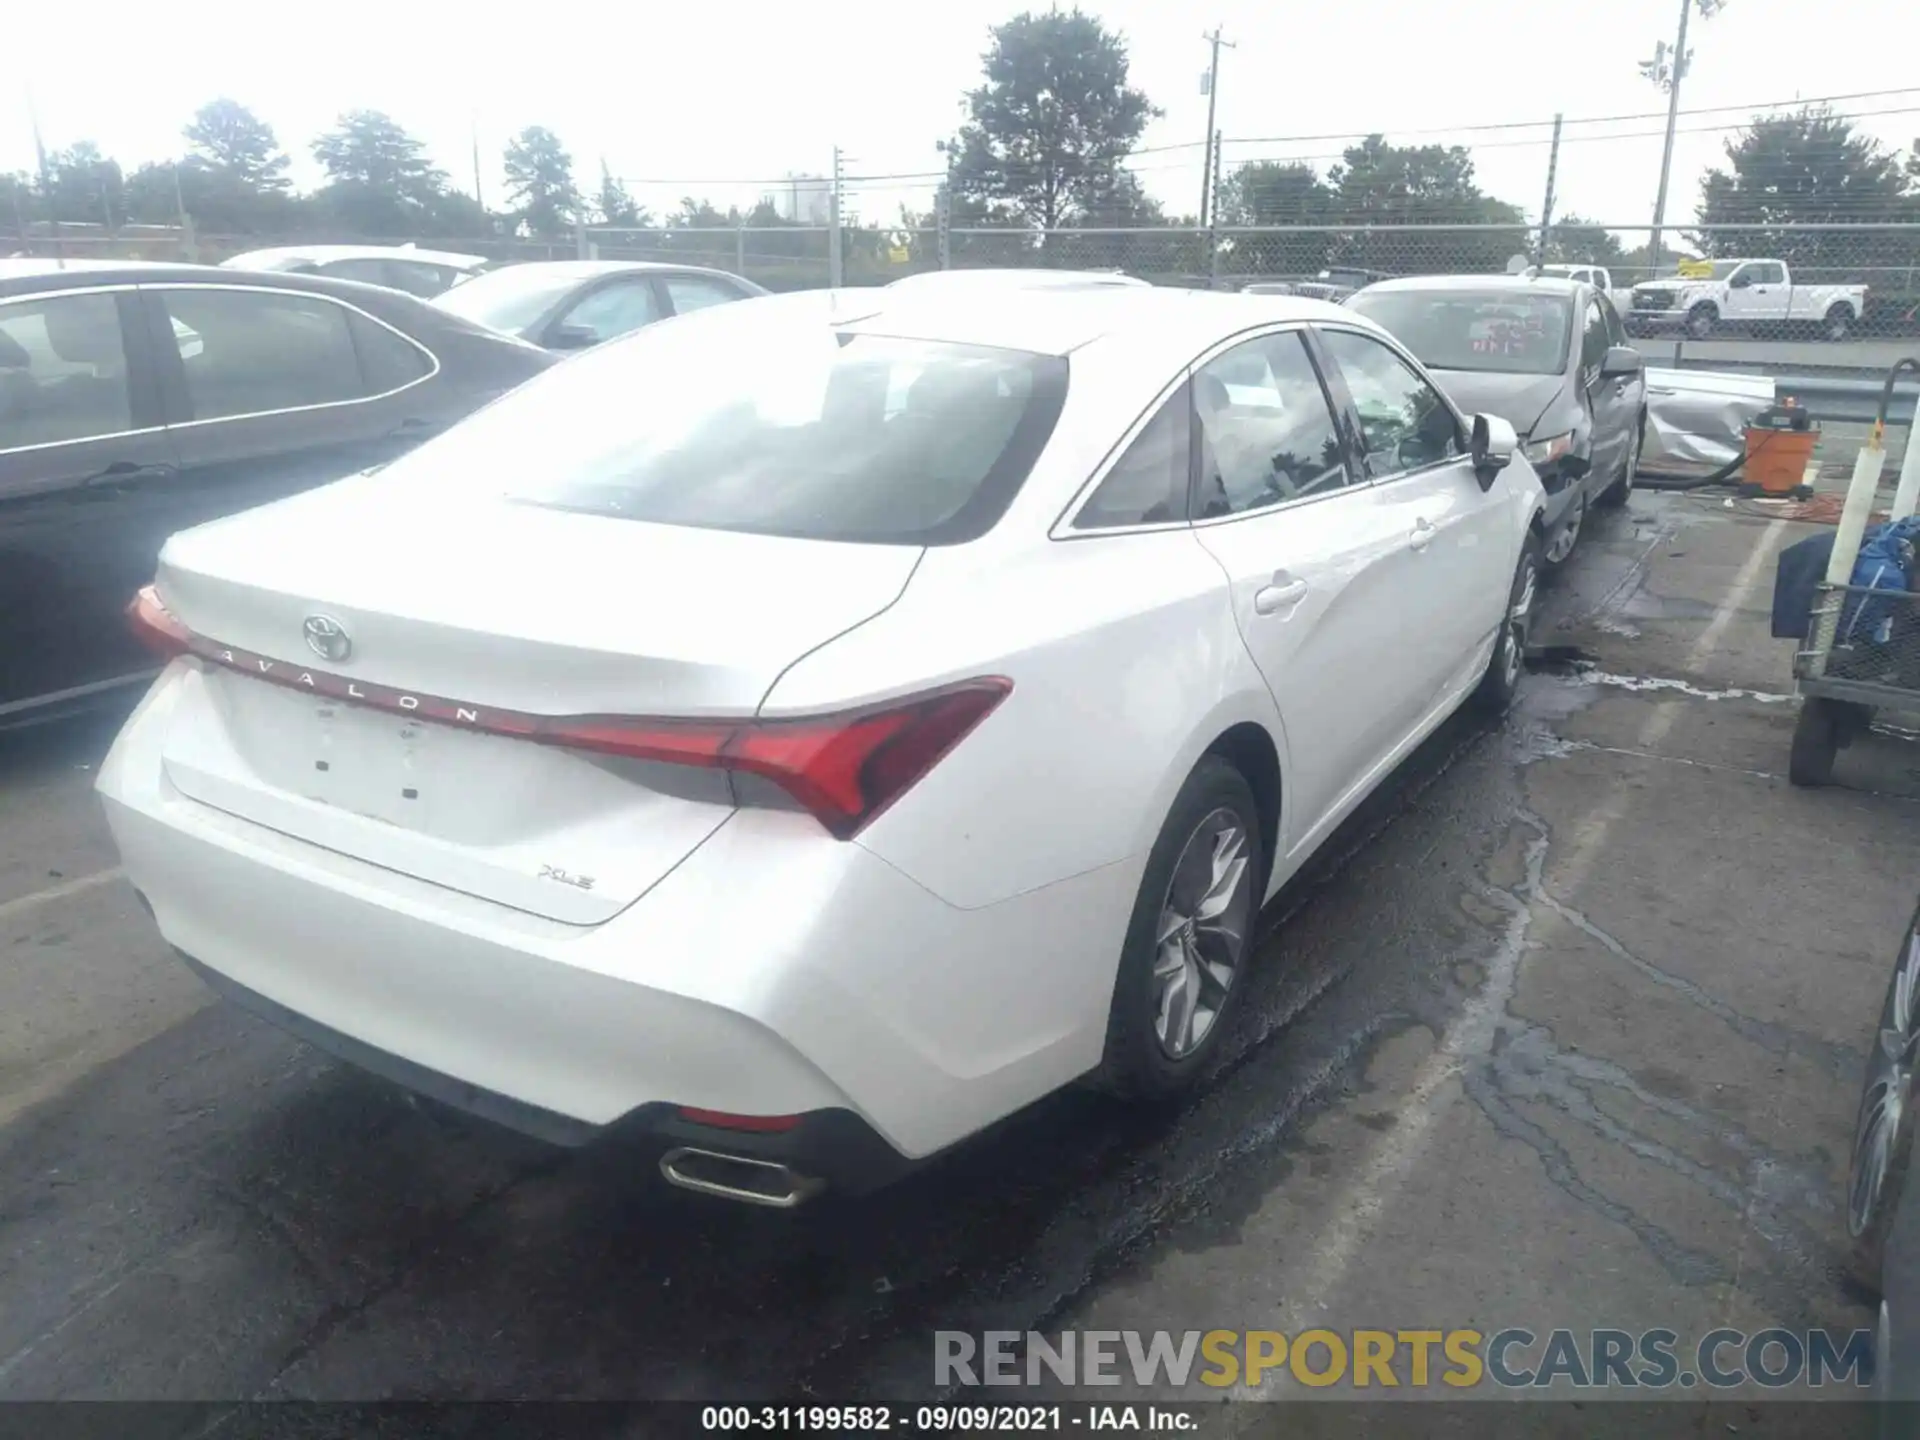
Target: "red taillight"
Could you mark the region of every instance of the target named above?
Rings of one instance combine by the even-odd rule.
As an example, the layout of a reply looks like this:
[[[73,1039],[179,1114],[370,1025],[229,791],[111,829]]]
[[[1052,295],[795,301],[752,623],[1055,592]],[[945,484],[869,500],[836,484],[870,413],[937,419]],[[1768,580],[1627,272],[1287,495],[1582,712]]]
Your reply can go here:
[[[602,719],[553,721],[536,737],[548,742],[634,758],[756,774],[780,786],[840,839],[850,838],[920,779],[1003,700],[1013,686],[1004,677],[983,677],[873,710],[798,720],[697,722]]]
[[[764,721],[745,719],[704,721],[596,716],[556,717],[527,714],[407,692],[275,660],[194,634],[172,615],[149,585],[128,608],[129,620],[142,641],[166,659],[188,653],[265,682],[435,723],[630,758],[755,774],[781,787],[837,838],[849,839],[922,778],[1011,692],[1012,681],[996,676],[977,678],[876,707],[819,717]]]
[[[129,624],[138,639],[164,661],[188,653],[192,633],[160,602],[155,586],[149,585],[138,592],[126,610]]]
[[[758,1133],[777,1133],[789,1131],[798,1127],[803,1117],[799,1115],[771,1116],[739,1115],[684,1106],[677,1108],[678,1117],[689,1122],[719,1128]]]

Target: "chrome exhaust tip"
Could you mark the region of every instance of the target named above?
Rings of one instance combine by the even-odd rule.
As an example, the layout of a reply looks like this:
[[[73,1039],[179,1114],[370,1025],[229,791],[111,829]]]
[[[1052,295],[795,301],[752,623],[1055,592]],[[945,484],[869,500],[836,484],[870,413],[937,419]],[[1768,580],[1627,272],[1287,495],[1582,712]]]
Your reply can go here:
[[[782,1163],[687,1147],[676,1147],[662,1156],[659,1169],[667,1182],[685,1189],[738,1202],[785,1209],[797,1207],[824,1189],[824,1182],[814,1177],[803,1176]]]

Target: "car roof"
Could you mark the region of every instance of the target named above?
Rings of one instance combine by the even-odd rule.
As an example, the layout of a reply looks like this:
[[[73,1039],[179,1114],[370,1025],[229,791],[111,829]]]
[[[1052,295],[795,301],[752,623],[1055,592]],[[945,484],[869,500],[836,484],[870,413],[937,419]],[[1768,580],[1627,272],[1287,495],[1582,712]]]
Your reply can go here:
[[[344,299],[361,306],[427,304],[403,292],[340,277],[171,262],[110,261],[100,260],[68,261],[63,269],[52,260],[0,260],[0,297],[119,285],[189,284],[305,291]]]
[[[827,294],[840,327],[851,332],[1065,355],[1101,339],[1136,340],[1188,355],[1241,330],[1286,321],[1337,321],[1375,329],[1371,321],[1337,305],[1309,299],[1150,286],[1008,289],[997,296],[972,289],[963,295],[938,287],[895,289],[888,287],[803,294]],[[762,306],[801,299],[800,295],[750,302]]]
[[[222,262],[223,267],[244,268],[245,264],[288,259],[321,262],[343,259],[368,258],[389,258],[410,259],[462,268],[484,265],[488,260],[483,256],[418,248],[409,246],[380,246],[337,244],[323,245],[269,247],[235,255]]]
[[[500,267],[491,274],[519,274],[536,271],[559,277],[586,279],[611,274],[635,272],[654,272],[719,275],[728,278],[743,278],[709,267],[671,262],[612,260],[521,261]]]
[[[998,268],[984,267],[919,272],[890,282],[886,288],[919,287],[927,285],[974,284],[1002,285],[1013,288],[1150,288],[1149,282],[1115,271],[1089,270],[1057,270],[1041,268]]]
[[[1519,276],[1504,274],[1481,275],[1461,274],[1398,277],[1376,282],[1365,288],[1370,293],[1378,293],[1463,290],[1503,292],[1517,295],[1525,293],[1548,293],[1572,297],[1590,288],[1583,282],[1550,275]]]

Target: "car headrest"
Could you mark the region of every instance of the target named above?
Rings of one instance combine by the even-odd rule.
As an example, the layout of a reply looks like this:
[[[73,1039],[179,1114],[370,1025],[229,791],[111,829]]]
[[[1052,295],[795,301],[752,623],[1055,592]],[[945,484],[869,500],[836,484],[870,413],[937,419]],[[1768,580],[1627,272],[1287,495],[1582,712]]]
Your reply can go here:
[[[117,308],[110,306],[104,308],[88,300],[80,302],[54,302],[42,312],[49,344],[60,358],[75,363],[119,365],[124,359]]]

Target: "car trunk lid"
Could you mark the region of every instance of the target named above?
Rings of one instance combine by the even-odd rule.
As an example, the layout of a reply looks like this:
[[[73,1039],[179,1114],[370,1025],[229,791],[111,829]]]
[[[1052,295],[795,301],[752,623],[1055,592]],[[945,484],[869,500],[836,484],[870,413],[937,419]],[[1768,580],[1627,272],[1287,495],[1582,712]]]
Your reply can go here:
[[[165,746],[167,777],[184,795],[241,817],[392,870],[559,921],[598,924],[638,898],[725,821],[735,802],[725,773],[594,754],[514,737],[541,716],[749,716],[789,663],[888,607],[902,591],[921,551],[912,547],[831,543],[653,525],[496,501],[438,509],[380,491],[377,474],[210,525],[174,537],[162,556],[157,590],[168,609],[214,651],[186,686]]]

